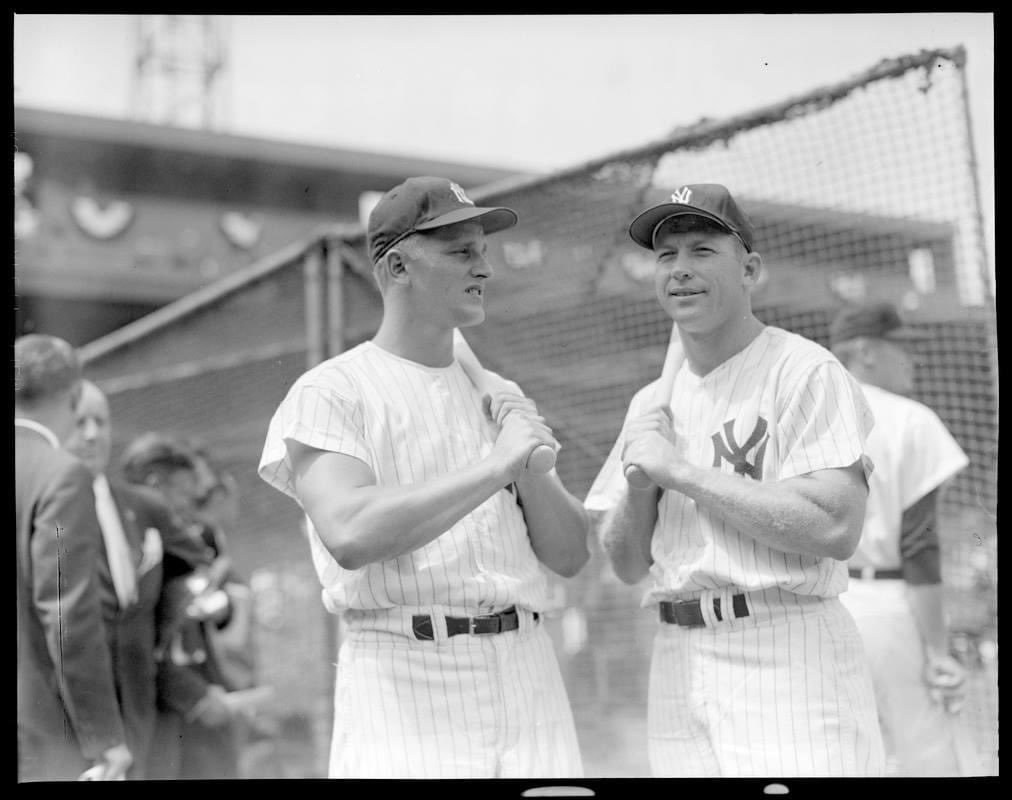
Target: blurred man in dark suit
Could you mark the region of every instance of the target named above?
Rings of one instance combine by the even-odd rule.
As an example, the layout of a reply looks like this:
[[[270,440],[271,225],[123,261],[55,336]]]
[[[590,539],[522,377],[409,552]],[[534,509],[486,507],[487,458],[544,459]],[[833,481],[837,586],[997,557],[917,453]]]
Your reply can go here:
[[[127,742],[135,761],[126,777],[143,780],[156,720],[156,610],[163,586],[163,577],[187,573],[200,563],[203,554],[156,492],[146,487],[134,486],[107,476],[111,449],[110,413],[107,398],[94,383],[84,380],[76,417],[76,426],[65,447],[79,458],[92,473],[96,509],[105,545],[98,560],[98,580],[101,588],[103,614],[117,693],[121,708]]]
[[[133,760],[126,743],[102,616],[98,569],[103,544],[96,513],[90,473],[76,458],[59,447],[75,427],[75,410],[81,394],[80,366],[75,352],[68,343],[55,337],[33,334],[15,340],[15,477],[17,568],[18,775],[20,780],[122,779]]]
[[[185,526],[192,544],[202,553],[199,566],[192,573],[170,576],[159,603],[158,643],[158,714],[153,747],[148,767],[149,779],[215,779],[239,777],[235,718],[238,712],[231,686],[217,652],[215,635],[230,623],[234,610],[226,586],[231,579],[230,565],[200,515],[210,489],[193,451],[179,439],[157,433],[143,434],[128,445],[122,456],[123,475],[128,482],[155,489]]]

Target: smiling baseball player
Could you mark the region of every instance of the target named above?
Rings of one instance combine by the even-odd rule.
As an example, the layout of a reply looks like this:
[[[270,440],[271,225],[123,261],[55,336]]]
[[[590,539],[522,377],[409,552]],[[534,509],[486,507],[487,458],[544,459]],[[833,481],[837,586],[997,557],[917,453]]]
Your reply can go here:
[[[551,642],[541,623],[548,590],[544,565],[562,576],[573,576],[589,558],[587,512],[565,489],[554,470],[541,476],[524,470],[528,455],[537,445],[558,446],[533,403],[508,381],[490,397],[479,392],[453,355],[453,329],[483,322],[485,287],[493,272],[487,260],[485,236],[516,224],[512,209],[476,207],[457,184],[439,177],[411,178],[382,197],[370,216],[367,238],[385,309],[376,337],[315,367],[296,381],[271,421],[260,466],[261,477],[298,501],[308,516],[312,552],[327,608],[343,615],[347,634],[339,650],[330,770],[331,777],[574,777],[583,773],[571,711]]]
[[[651,665],[648,705],[649,759],[653,776],[869,776],[882,774],[884,760],[868,666],[854,622],[836,597],[847,585],[846,561],[857,545],[868,489],[864,442],[873,420],[859,388],[831,353],[800,336],[763,324],[752,314],[750,294],[762,267],[749,220],[724,185],[698,184],[683,186],[667,202],[641,213],[629,227],[634,242],[656,253],[655,288],[660,304],[676,324],[686,359],[675,376],[671,400],[652,404],[654,383],[642,388],[632,399],[622,431],[585,501],[617,575],[628,584],[652,577],[642,603],[660,616]],[[631,489],[622,472],[634,464],[655,484],[644,490]]]

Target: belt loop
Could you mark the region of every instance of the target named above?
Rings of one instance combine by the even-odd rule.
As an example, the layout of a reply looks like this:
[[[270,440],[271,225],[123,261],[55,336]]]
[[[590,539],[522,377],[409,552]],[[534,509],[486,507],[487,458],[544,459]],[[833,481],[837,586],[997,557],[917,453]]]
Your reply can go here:
[[[430,606],[425,609],[431,616],[433,621],[433,631],[434,639],[437,644],[445,642],[449,639],[446,622],[447,609],[441,606],[436,605]]]
[[[703,619],[706,626],[712,627],[718,624],[718,620],[715,614],[714,601],[719,595],[714,590],[704,590],[698,598]]]

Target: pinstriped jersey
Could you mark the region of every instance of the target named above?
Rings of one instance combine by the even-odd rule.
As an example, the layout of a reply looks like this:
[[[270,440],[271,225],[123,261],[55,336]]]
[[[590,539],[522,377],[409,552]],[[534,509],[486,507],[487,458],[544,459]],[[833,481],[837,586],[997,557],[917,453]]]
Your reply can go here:
[[[307,371],[293,385],[270,422],[258,472],[264,481],[297,500],[285,439],[292,439],[311,447],[355,457],[370,467],[380,487],[406,486],[428,481],[478,462],[491,452],[496,436],[482,410],[481,396],[457,361],[445,368],[431,368],[389,353],[370,341],[359,345]],[[472,613],[496,610],[515,604],[539,611],[547,602],[547,578],[531,547],[523,514],[513,493],[504,488],[470,512],[443,534],[415,551],[354,570],[343,569],[326,549],[307,516],[312,558],[322,585],[325,606],[335,614],[347,608],[368,610],[402,606],[440,605]]]
[[[779,481],[823,469],[846,467],[861,459],[868,477],[872,465],[865,455],[865,440],[873,424],[873,416],[856,382],[828,349],[800,336],[775,327],[767,327],[744,349],[704,376],[697,376],[683,364],[675,379],[671,402],[677,453],[690,463],[740,475],[744,480]],[[653,585],[646,591],[643,606],[729,585],[747,591],[778,587],[802,595],[835,596],[847,586],[846,562],[785,552],[764,545],[678,491],[664,491],[661,498],[651,544]],[[589,510],[605,510],[613,506],[624,487],[620,455],[623,441],[621,433],[584,503]],[[655,382],[642,389],[632,398],[626,420],[639,416],[654,404]]]

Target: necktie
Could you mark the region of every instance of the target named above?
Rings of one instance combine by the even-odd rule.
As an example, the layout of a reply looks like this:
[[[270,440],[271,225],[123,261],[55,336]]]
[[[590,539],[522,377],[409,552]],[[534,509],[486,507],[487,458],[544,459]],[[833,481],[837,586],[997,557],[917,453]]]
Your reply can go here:
[[[96,505],[96,511],[102,532],[112,578],[120,608],[126,608],[137,600],[136,577],[129,548],[119,515],[112,497],[108,482],[104,475],[99,475],[93,483]]]

